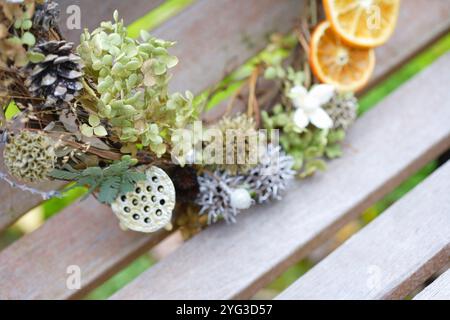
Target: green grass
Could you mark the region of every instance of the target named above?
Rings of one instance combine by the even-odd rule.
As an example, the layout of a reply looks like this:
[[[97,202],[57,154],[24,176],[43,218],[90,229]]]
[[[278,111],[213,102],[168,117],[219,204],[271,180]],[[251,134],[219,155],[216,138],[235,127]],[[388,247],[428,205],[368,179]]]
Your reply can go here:
[[[103,284],[94,290],[86,296],[86,299],[91,300],[101,300],[106,299],[122,288],[127,284],[137,277],[155,263],[155,260],[150,257],[146,254],[135,260],[131,264],[115,275]]]
[[[442,55],[450,50],[450,33],[449,33],[425,51],[418,55],[392,75],[387,79],[363,96],[359,101],[360,105],[359,112],[362,114],[367,111],[396,89],[415,75],[424,69]]]

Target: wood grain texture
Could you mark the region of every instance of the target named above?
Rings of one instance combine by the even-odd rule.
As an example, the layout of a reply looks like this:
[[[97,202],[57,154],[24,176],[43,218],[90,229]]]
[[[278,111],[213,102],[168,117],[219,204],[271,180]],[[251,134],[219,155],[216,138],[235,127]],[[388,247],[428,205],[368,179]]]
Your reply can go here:
[[[423,72],[404,85],[357,121],[349,133],[344,157],[331,162],[327,173],[308,180],[295,183],[283,200],[264,207],[257,207],[238,217],[238,224],[231,226],[220,224],[211,227],[189,241],[174,254],[148,270],[115,295],[112,299],[215,299],[248,298],[309,252],[372,204],[429,161],[435,158],[450,146],[450,129],[448,122],[450,115],[450,92],[445,84],[450,82],[450,74],[439,71],[450,69],[450,54],[447,54]]]
[[[7,299],[63,299],[80,297],[91,289],[93,285],[97,284],[111,276],[117,269],[125,266],[127,262],[131,261],[147,251],[166,236],[167,232],[160,232],[149,235],[133,232],[125,232],[119,229],[118,221],[111,211],[109,207],[102,205],[94,199],[90,199],[72,206],[46,222],[41,228],[17,241],[1,252],[0,257],[0,300]],[[71,290],[66,287],[66,281],[68,277],[67,268],[72,265],[81,267],[81,290]]]
[[[213,7],[212,1],[198,1],[185,12],[178,15],[156,30],[155,34],[164,38],[178,40],[178,44],[174,49],[174,53],[179,55],[180,61],[173,80],[175,89],[190,89],[197,93],[220,80],[225,74],[241,64],[264,46],[264,42],[269,30],[282,26],[281,30],[288,30],[293,24],[286,23],[293,14],[298,15],[300,3],[294,0],[273,1],[267,0],[247,0],[243,3],[236,0],[216,0]],[[402,63],[416,51],[429,43],[445,30],[448,30],[450,23],[449,15],[450,1],[430,0],[416,0],[412,1],[403,1],[398,27],[392,41],[377,49],[378,61],[373,82],[379,81],[393,67]],[[40,203],[41,199],[12,189],[0,181],[0,198],[4,199],[0,211],[0,231],[9,226],[23,214]],[[109,9],[101,15],[107,20],[114,9],[108,4],[116,1],[105,1]],[[58,188],[61,184],[49,184],[42,187],[47,189]],[[427,13],[419,18],[412,18],[419,12],[424,12],[425,9]],[[119,1],[119,5],[130,7],[129,2]],[[244,39],[250,39],[254,43],[250,48]],[[99,20],[91,19],[89,23],[94,27]],[[73,1],[63,0],[62,7],[66,6]],[[83,5],[94,3],[92,1],[82,0]],[[157,1],[146,1],[147,5],[156,4]],[[125,16],[126,21],[132,20],[134,16]],[[265,15],[263,10],[274,11]],[[102,4],[98,10],[105,10]],[[96,12],[96,10],[82,10],[89,12]],[[0,171],[4,169],[0,161]],[[290,15],[284,16],[287,11]]]
[[[326,258],[279,295],[276,299],[402,299],[450,261],[450,203],[448,195],[450,188],[450,161],[434,173],[424,182],[392,206],[378,218],[352,237]]]
[[[440,276],[424,289],[418,294],[414,298],[414,300],[450,300],[450,269]]]
[[[177,45],[170,51],[179,57],[180,62],[174,72],[171,88],[178,91],[190,90],[194,92],[199,92],[215,84],[266,46],[270,34],[275,31],[283,33],[292,29],[295,21],[299,19],[305,0],[281,0],[277,1],[269,0],[197,0],[195,4],[186,9],[176,17],[154,30],[153,34],[166,39],[177,41]]]
[[[81,34],[85,27],[91,31],[97,27],[101,21],[111,21],[115,10],[118,10],[119,14],[124,20],[125,24],[127,25],[144,15],[148,12],[164,2],[164,0],[126,0],[128,1],[118,0],[97,1],[89,0],[58,0],[57,2],[60,4],[61,16],[60,26],[64,36],[70,41],[77,43],[79,43]],[[78,6],[81,10],[81,29],[70,30],[67,23],[68,19],[74,12],[69,7],[74,5]],[[70,18],[69,23],[71,22]]]

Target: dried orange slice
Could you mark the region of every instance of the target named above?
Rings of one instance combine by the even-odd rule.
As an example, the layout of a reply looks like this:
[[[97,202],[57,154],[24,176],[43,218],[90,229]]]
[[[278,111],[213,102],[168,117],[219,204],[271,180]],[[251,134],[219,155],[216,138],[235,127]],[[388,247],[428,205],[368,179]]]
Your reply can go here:
[[[349,92],[354,92],[359,90],[365,86],[372,75],[375,64],[375,55],[373,49],[367,49],[351,47],[346,44],[335,34],[328,21],[324,21],[317,26],[312,35],[310,43],[310,64],[315,75],[322,82],[335,85],[338,91]]]
[[[393,33],[397,21],[400,4],[400,0],[323,0],[324,9],[334,31],[345,41],[350,45],[368,48],[379,46],[386,42]]]

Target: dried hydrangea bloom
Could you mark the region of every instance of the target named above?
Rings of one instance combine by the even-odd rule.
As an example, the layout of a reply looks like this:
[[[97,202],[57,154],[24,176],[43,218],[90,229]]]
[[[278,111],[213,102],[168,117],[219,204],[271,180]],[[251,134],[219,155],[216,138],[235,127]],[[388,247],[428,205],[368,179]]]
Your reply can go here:
[[[35,133],[27,130],[23,130],[17,135],[9,137],[9,142],[5,145],[4,154],[4,163],[10,174],[20,180],[31,182],[35,182],[49,179],[47,176],[54,168],[56,158],[52,140],[45,135],[39,133]]]
[[[146,172],[147,180],[141,181],[137,183],[134,190],[118,197],[111,205],[113,211],[119,219],[122,227],[140,232],[149,233],[154,232],[169,225],[171,220],[173,210],[175,206],[175,188],[169,176],[161,169],[155,166],[151,166]]]

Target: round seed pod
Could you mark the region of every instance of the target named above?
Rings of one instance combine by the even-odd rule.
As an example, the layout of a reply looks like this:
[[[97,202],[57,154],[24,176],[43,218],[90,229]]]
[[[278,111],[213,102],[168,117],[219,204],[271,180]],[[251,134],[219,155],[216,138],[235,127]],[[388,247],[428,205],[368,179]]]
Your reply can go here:
[[[20,180],[28,182],[36,182],[46,180],[48,179],[47,175],[53,170],[56,159],[55,151],[53,146],[54,142],[48,137],[40,133],[30,132],[32,131],[24,130],[16,135],[10,137],[10,141],[6,144],[3,155],[5,165],[11,175]]]
[[[133,191],[118,197],[111,205],[113,211],[119,219],[122,226],[135,231],[147,233],[154,232],[170,224],[173,210],[175,206],[175,188],[169,176],[161,169],[155,166],[153,166],[146,170],[147,180],[138,182]]]

